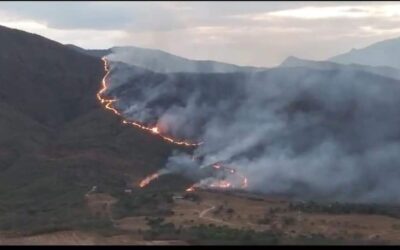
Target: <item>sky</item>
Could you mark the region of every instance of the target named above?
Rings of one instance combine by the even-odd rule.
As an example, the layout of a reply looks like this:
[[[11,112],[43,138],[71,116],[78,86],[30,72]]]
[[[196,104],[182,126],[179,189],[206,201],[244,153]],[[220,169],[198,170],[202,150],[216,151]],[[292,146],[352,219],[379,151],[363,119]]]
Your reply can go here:
[[[41,35],[64,44],[73,44],[88,49],[102,49],[114,46],[134,46],[159,49],[191,59],[221,61],[241,65],[248,65],[270,67],[276,66],[289,56],[293,56],[314,60],[324,60],[335,55],[347,52],[354,48],[362,48],[376,42],[400,36],[400,2],[345,2],[278,1],[232,2],[227,1],[215,2],[200,1],[196,2],[82,2],[20,2],[0,2],[0,25],[19,29]]]

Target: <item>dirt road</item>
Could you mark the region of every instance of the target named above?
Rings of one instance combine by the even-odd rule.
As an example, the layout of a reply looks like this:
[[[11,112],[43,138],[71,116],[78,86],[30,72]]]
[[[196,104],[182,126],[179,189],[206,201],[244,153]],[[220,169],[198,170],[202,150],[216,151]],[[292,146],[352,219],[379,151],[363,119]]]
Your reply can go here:
[[[233,225],[232,223],[226,222],[222,220],[216,219],[211,217],[207,217],[206,214],[211,211],[215,209],[216,207],[215,205],[211,205],[211,207],[205,209],[199,213],[199,218],[204,219],[217,223],[229,225]]]

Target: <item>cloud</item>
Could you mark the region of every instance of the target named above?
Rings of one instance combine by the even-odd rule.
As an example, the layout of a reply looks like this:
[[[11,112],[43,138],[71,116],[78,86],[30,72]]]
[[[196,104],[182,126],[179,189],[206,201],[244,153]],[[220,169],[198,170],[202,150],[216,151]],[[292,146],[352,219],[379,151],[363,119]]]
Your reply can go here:
[[[0,24],[5,26],[27,31],[33,33],[44,35],[46,38],[61,42],[65,44],[75,44],[87,49],[101,49],[111,47],[118,41],[126,36],[126,32],[117,30],[110,30],[112,31],[104,30],[76,29],[72,30],[63,30],[52,28],[50,28],[44,24],[34,21],[27,20],[25,21],[1,21],[0,19]],[[98,39],[103,37],[107,37],[107,39]]]
[[[131,45],[164,50],[187,58],[203,60],[214,60],[243,65],[265,66],[270,67],[279,64],[288,56],[295,56],[318,60],[322,60],[348,51],[352,48],[360,48],[375,42],[400,36],[399,4],[392,2],[231,2],[26,2],[1,2],[0,7],[0,23],[38,33],[64,43],[75,43],[86,48],[103,48],[109,46],[118,46]],[[39,30],[31,25],[21,25],[22,22],[36,23],[43,26]],[[83,35],[86,31],[90,36]]]
[[[171,8],[164,4],[155,2],[127,2],[123,3],[105,2],[23,2],[25,3],[1,2],[0,7],[1,11],[7,13],[15,18],[22,19],[29,19],[44,23],[50,28],[61,29],[83,29],[106,30],[112,30],[116,29],[140,31],[145,30],[157,30],[172,29],[182,27],[183,23],[178,21]]]
[[[375,6],[340,6],[320,7],[316,7],[312,6],[295,9],[288,10],[276,11],[264,14],[255,15],[251,18],[254,20],[261,20],[275,16],[278,17],[299,18],[304,19],[316,19],[339,18],[351,18],[349,19],[358,18],[376,17],[395,18],[400,18],[400,4],[395,5]]]

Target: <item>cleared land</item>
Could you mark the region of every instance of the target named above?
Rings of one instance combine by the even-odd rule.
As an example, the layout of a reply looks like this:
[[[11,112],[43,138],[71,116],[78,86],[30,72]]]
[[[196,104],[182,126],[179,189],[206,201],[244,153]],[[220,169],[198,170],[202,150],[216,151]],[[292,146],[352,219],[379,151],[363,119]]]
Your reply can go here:
[[[148,213],[144,215],[140,206],[132,209],[138,211],[137,215],[113,218],[113,212],[120,199],[104,193],[89,192],[85,195],[86,205],[91,214],[112,221],[112,227],[103,232],[92,232],[75,230],[46,233],[28,236],[0,236],[0,244],[71,244],[86,245],[99,244],[103,245],[112,244],[118,244],[153,245],[201,243],[203,240],[208,242],[206,238],[198,239],[190,233],[194,230],[215,230],[219,228],[225,233],[232,229],[236,232],[270,233],[281,239],[278,243],[289,244],[309,243],[322,244],[340,244],[344,243],[365,244],[377,243],[392,244],[400,244],[400,219],[387,215],[350,212],[343,213],[337,212],[306,212],[289,201],[281,198],[261,197],[256,197],[242,193],[207,191],[196,191],[192,193],[180,193],[170,194],[168,202],[159,201],[155,206],[167,207],[168,213],[160,213],[160,210],[149,209]],[[121,200],[137,199],[138,194],[125,194]],[[155,200],[168,195],[164,194],[151,194]],[[215,242],[223,244],[223,240]]]

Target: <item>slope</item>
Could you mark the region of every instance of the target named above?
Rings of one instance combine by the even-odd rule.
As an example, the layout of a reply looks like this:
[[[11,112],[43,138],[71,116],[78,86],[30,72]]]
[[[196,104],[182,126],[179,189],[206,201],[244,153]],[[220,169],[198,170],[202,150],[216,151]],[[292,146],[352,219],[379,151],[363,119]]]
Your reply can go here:
[[[110,58],[111,60],[120,61],[132,65],[148,69],[156,72],[165,73],[179,72],[200,73],[223,73],[243,71],[252,71],[265,70],[265,68],[246,66],[241,66],[220,62],[205,60],[193,60],[174,55],[160,50],[135,47],[131,46],[115,47],[105,50],[86,50],[73,45],[65,45],[72,49],[96,57],[100,57],[113,54]]]
[[[91,217],[85,207],[84,195],[92,186],[96,185],[105,192],[121,192],[127,187],[135,186],[138,179],[161,167],[167,156],[176,148],[152,136],[132,128],[122,126],[119,119],[103,109],[95,97],[105,70],[100,59],[79,53],[58,43],[37,35],[0,26],[0,173],[0,230],[8,230],[20,232],[34,232],[95,225],[103,222]]]
[[[396,68],[400,69],[400,62],[399,58],[400,54],[400,38],[396,38],[387,40],[375,43],[367,47],[360,49],[353,49],[346,53],[332,57],[327,60],[338,63],[350,64],[352,63],[365,65],[376,66],[387,66]]]

